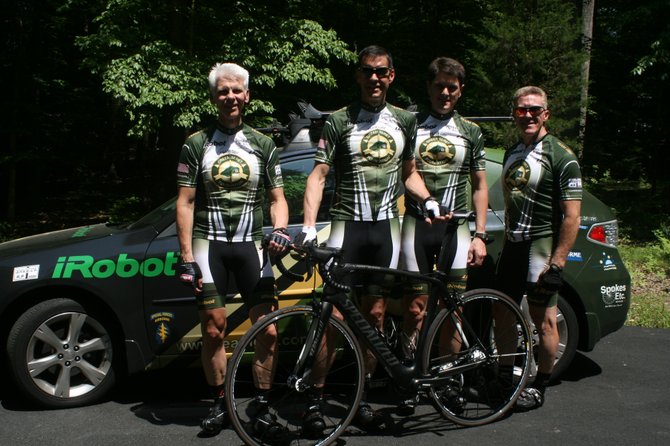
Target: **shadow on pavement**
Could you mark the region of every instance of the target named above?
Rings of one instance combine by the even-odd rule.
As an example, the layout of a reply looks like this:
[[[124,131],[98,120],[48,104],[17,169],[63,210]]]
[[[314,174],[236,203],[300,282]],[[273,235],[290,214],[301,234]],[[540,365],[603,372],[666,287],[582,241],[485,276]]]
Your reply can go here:
[[[567,381],[574,382],[583,379],[599,375],[602,373],[601,367],[594,361],[579,352],[577,352],[572,362],[567,370],[561,375],[560,379],[563,381]]]
[[[112,400],[122,404],[133,404],[130,409],[135,416],[156,425],[169,425],[198,426],[201,420],[207,413],[211,405],[211,401],[203,373],[201,369],[190,369],[160,370],[141,373],[128,378],[121,383]]]

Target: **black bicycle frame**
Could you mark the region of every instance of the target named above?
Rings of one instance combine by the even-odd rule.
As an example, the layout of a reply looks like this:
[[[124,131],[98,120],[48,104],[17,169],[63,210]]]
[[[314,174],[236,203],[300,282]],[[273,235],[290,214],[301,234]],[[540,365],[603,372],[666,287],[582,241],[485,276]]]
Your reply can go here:
[[[379,362],[389,375],[396,386],[402,391],[416,392],[422,384],[437,382],[447,379],[442,377],[438,378],[420,372],[415,360],[404,365],[391,350],[377,331],[364,317],[350,298],[343,292],[329,291],[325,286],[322,298],[322,307],[332,303],[342,314],[356,336],[361,341],[374,352]],[[432,275],[425,275],[421,273],[360,264],[341,264],[338,268],[345,272],[362,271],[389,274],[416,279],[433,284],[429,298],[423,325],[419,333],[419,345],[425,345],[428,330],[437,313],[439,296],[448,293],[442,277],[443,273],[437,272]],[[309,348],[315,351],[315,347],[319,346],[324,324],[320,324],[320,333],[313,338],[319,343]],[[446,304],[454,307],[448,299],[444,299]],[[328,318],[332,312],[328,311]]]

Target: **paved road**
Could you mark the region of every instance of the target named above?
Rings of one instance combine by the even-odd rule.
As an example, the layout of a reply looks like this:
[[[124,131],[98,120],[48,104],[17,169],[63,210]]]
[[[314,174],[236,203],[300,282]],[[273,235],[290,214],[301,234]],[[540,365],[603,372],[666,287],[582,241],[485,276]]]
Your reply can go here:
[[[363,435],[354,429],[343,439],[342,446],[370,446],[413,443],[417,446],[439,444],[536,445],[605,445],[616,444],[639,445],[670,445],[670,330],[647,329],[626,327],[602,340],[593,352],[578,355],[561,382],[549,388],[545,407],[537,411],[515,414],[490,425],[467,429],[455,427],[434,414],[428,406],[422,407],[419,415],[403,420],[393,415],[395,425],[380,435]],[[241,444],[233,431],[228,430],[213,438],[198,438],[198,419],[207,412],[206,393],[199,370],[164,373],[147,373],[133,378],[119,387],[110,401],[92,407],[50,411],[36,411],[23,407],[19,401],[5,400],[0,393],[0,444],[13,446],[34,445],[64,446],[133,444],[147,446]],[[387,406],[382,409],[391,416],[392,407]]]

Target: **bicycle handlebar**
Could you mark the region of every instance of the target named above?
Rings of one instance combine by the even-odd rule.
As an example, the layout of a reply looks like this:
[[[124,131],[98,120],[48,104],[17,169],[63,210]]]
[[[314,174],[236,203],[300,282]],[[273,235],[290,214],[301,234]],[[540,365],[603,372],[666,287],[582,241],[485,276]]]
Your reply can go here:
[[[334,276],[336,271],[344,273],[360,270],[383,272],[393,269],[368,265],[342,263],[342,252],[341,248],[318,246],[313,242],[302,246],[291,245],[282,255],[275,257],[275,263],[282,274],[296,281],[307,281],[312,277],[315,264],[324,283],[340,291],[349,292],[351,287],[338,281]],[[293,272],[286,267],[283,260],[289,253],[294,253],[305,263],[307,270],[307,276]],[[475,213],[471,211],[455,211],[449,221],[454,222],[459,225],[474,218]],[[416,277],[421,274],[414,272],[394,270],[394,274]],[[423,277],[430,281],[440,281],[434,278]],[[268,235],[264,241],[265,245],[270,240]]]

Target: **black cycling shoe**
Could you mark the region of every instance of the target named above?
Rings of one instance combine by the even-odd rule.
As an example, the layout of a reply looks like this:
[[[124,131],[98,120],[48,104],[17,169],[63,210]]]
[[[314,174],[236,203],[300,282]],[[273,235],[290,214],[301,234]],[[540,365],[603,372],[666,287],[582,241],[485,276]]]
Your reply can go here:
[[[306,438],[317,439],[323,436],[326,426],[321,409],[321,405],[318,401],[309,406],[303,417],[302,428],[303,433]]]
[[[278,423],[276,416],[270,413],[268,403],[263,397],[258,397],[249,405],[249,412],[252,417],[251,426],[254,434],[260,439],[269,443],[276,444],[282,443],[288,431],[286,427]]]
[[[368,403],[362,402],[359,407],[353,421],[356,426],[364,430],[372,430],[379,429],[385,422],[384,418],[382,414],[372,409]]]
[[[211,408],[207,416],[202,419],[200,426],[203,432],[208,435],[216,435],[227,426],[229,421],[228,414],[220,405],[216,405]]]
[[[531,410],[536,409],[542,406],[544,402],[544,393],[538,389],[531,387],[526,387],[520,394],[515,404],[515,410],[519,412],[523,412]]]
[[[277,422],[276,416],[266,411],[265,413],[256,417],[253,421],[253,428],[254,434],[262,440],[275,444],[281,444],[288,431],[286,428]]]
[[[415,409],[419,399],[419,395],[415,395],[404,400],[397,406],[396,411],[397,415],[402,416],[410,416],[415,413]]]

